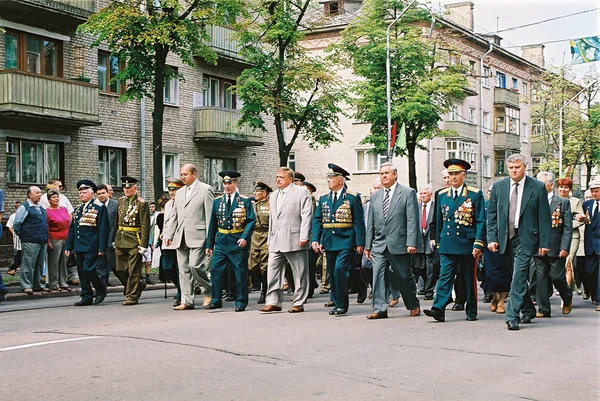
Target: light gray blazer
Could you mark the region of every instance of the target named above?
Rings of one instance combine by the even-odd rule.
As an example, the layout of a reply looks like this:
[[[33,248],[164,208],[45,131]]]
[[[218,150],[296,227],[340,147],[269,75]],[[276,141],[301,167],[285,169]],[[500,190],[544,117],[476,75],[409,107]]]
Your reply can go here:
[[[392,197],[387,216],[383,216],[383,200],[385,193],[385,189],[378,190],[371,196],[368,219],[367,220],[366,243],[365,248],[373,252],[383,253],[386,248],[393,254],[406,254],[408,246],[418,247],[420,233],[418,211],[418,203],[416,193],[414,189],[398,184]]]
[[[269,252],[290,252],[294,251],[305,250],[310,247],[311,229],[313,210],[310,194],[306,188],[292,184],[284,198],[278,214],[278,208],[277,201],[280,190],[273,191],[270,196],[270,210],[269,214],[270,220],[269,225],[268,240]],[[307,246],[300,247],[299,243],[301,239],[308,240]]]
[[[207,235],[208,223],[211,215],[214,196],[214,192],[211,186],[197,180],[193,185],[192,192],[189,196],[186,203],[185,197],[187,188],[185,186],[177,191],[173,208],[168,220],[165,222],[164,235],[163,240],[170,239],[173,241],[172,248],[180,248],[182,236],[184,236],[186,246],[190,248],[204,248]]]

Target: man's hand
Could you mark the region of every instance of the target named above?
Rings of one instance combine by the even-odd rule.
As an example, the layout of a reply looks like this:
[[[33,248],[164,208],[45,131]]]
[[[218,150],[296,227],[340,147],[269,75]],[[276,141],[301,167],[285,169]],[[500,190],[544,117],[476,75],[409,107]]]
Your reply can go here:
[[[98,252],[99,257],[100,256],[104,255],[104,252]]]
[[[576,214],[575,214],[573,218],[575,219],[573,220],[576,220],[580,222],[584,222],[586,218],[585,215],[583,215],[578,213]]]
[[[371,258],[371,251],[369,250],[364,250],[364,253],[368,261],[369,260],[370,262]]]
[[[543,256],[551,250],[547,248],[539,248],[538,253],[541,256]]]
[[[146,251],[148,249],[143,247],[139,246],[138,246],[138,250],[139,254],[143,255]]]
[[[496,242],[491,242],[488,244],[488,248],[490,251],[495,253],[498,252],[498,243]]]
[[[563,250],[561,250],[559,254],[559,258],[565,258],[569,255],[569,251]]]
[[[482,250],[478,249],[479,248],[474,248],[472,254],[475,259],[479,259],[480,258],[482,254]]]
[[[241,248],[245,248],[247,244],[247,241],[245,239],[241,238],[237,241],[238,246]]]
[[[64,252],[67,257],[69,257],[71,252],[67,250],[64,251]]]
[[[165,241],[165,245],[168,247],[170,247],[172,243],[172,240],[170,239],[166,239]]]
[[[211,248],[207,248],[206,251],[206,255],[207,257],[211,257],[213,253],[213,249]]]
[[[306,239],[302,239],[299,241],[299,245],[301,246],[305,246],[310,242]]]
[[[436,245],[436,241],[434,240],[430,240],[430,246],[433,250],[434,249]]]
[[[319,243],[316,241],[315,241],[311,243],[311,247],[315,253],[319,253],[320,251]]]
[[[407,252],[410,254],[416,254],[417,252],[417,248],[412,246],[407,246]]]
[[[362,255],[364,251],[364,246],[357,246],[356,250],[358,254]]]

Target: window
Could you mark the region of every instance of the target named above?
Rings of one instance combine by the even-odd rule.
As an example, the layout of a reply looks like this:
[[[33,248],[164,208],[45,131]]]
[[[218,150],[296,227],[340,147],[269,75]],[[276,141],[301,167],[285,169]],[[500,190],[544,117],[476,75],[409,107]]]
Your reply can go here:
[[[121,187],[121,182],[120,177],[126,173],[126,154],[124,149],[117,148],[99,147],[99,173],[98,177],[99,183],[106,184],[117,187]]]
[[[112,93],[124,93],[125,89],[124,83],[120,80],[114,80],[115,76],[124,69],[124,62],[120,62],[118,58],[109,54],[109,53],[100,51],[98,54],[98,85],[100,91]]]
[[[165,76],[164,89],[164,103],[172,105],[178,105],[178,84],[179,82],[177,77]],[[166,66],[176,73],[179,70],[175,67]]]
[[[482,122],[483,132],[488,134],[491,133],[490,118],[490,113],[484,111],[483,113]]]
[[[477,144],[475,143],[452,140],[448,140],[446,143],[446,159],[454,158],[458,158],[466,161],[470,163],[472,167],[470,171],[477,171]]]
[[[386,155],[379,155],[372,153],[370,153],[369,149],[365,149],[361,150],[356,150],[356,172],[378,172],[380,165],[386,161]]]
[[[528,84],[524,82],[522,84],[522,93],[523,95],[527,95],[528,93]]]
[[[486,66],[484,66],[483,69],[483,77],[482,75],[483,85],[484,87],[489,88],[490,86],[490,84],[489,79],[491,75],[491,71],[490,67]]]
[[[475,123],[475,118],[476,120],[475,113],[475,108],[471,107],[469,107],[469,122],[474,123]]]
[[[204,160],[204,182],[214,187],[216,191],[222,191],[223,189],[221,178],[218,174],[220,171],[227,170],[237,170],[237,163],[236,159],[226,158],[216,158],[206,157]]]
[[[496,71],[496,87],[501,88],[506,88],[506,75],[498,71]]]
[[[484,177],[491,177],[491,157],[489,156],[484,156],[483,159],[483,172],[482,172]]]
[[[234,81],[218,78],[205,76],[203,79],[203,105],[206,107],[218,107],[230,109],[236,109],[236,98],[232,91],[232,86],[236,84]]]
[[[295,171],[296,169],[296,165],[295,154],[294,152],[290,152],[288,156],[288,167],[293,170]]]
[[[469,74],[475,76],[476,61],[470,60],[469,63]]]
[[[175,153],[163,153],[163,176],[165,180],[164,189],[166,191],[166,179],[176,177],[174,178],[179,178],[179,154]]]
[[[495,131],[498,132],[505,132],[506,130],[505,118],[504,116],[500,116],[496,118],[496,124]]]
[[[517,92],[519,91],[518,79],[516,78],[512,78],[512,89]]]
[[[510,108],[511,107],[506,107],[506,114],[508,126],[507,132],[514,134],[519,135],[519,130],[520,112],[518,109]]]
[[[8,183],[39,184],[46,183],[49,179],[61,176],[61,171],[62,151],[61,144],[56,143],[42,142],[14,139],[7,138],[6,147],[7,166],[6,169],[6,179]]]
[[[324,3],[324,11],[325,15],[331,16],[342,15],[343,13],[343,6],[341,2],[342,1],[331,1]]]
[[[454,104],[453,103],[450,107],[449,117],[449,121],[455,121],[459,120],[459,116],[458,105]]]
[[[28,33],[13,31],[7,31],[5,34],[5,69],[17,69],[37,74],[60,77],[62,74],[62,42],[56,40],[38,36]]]
[[[505,161],[506,159],[506,153],[503,149],[502,151],[495,151],[496,166],[495,175],[499,175],[501,176],[506,175]]]
[[[457,65],[461,65],[461,55],[459,52],[453,51],[449,51],[449,57],[450,65],[453,66]]]
[[[523,123],[522,125],[522,129],[521,133],[522,137],[522,142],[527,143],[529,142],[529,128],[527,123]]]

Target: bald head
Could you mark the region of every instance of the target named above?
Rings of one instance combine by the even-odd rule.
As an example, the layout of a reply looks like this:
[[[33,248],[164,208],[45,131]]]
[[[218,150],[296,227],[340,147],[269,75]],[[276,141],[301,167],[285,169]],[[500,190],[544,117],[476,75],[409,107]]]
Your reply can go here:
[[[181,167],[180,174],[180,178],[184,184],[188,186],[193,184],[196,181],[197,177],[197,169],[195,165],[191,164],[186,164]]]

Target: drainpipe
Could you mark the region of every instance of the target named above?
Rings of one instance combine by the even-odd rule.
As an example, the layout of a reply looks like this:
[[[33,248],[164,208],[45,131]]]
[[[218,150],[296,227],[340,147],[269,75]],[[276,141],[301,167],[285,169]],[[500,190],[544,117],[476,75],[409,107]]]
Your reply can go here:
[[[480,77],[479,81],[480,85],[479,100],[480,117],[479,142],[479,162],[480,167],[479,182],[479,186],[481,190],[485,193],[483,186],[483,162],[484,158],[483,153],[483,140],[484,136],[483,131],[484,130],[483,123],[483,76],[484,70],[483,63],[483,59],[489,54],[493,51],[493,46],[492,42],[489,42],[489,48],[487,52],[483,54],[480,58]]]
[[[146,154],[145,133],[146,135],[145,122],[145,100],[142,96],[140,103],[140,164],[140,168],[141,194],[142,198],[146,198],[146,165],[145,167]]]

